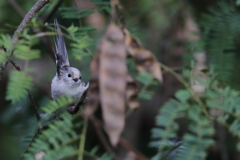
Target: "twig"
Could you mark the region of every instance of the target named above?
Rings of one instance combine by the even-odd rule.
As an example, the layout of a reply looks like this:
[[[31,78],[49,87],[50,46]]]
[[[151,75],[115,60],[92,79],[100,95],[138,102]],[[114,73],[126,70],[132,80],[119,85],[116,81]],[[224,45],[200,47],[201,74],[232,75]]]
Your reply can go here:
[[[12,39],[12,45],[16,45],[15,44],[18,40],[19,39],[18,34],[21,33],[26,26],[29,21],[37,14],[40,9],[44,7],[48,2],[49,4],[49,0],[38,0],[35,4],[27,14],[22,21],[18,28],[15,32]],[[12,53],[11,54],[12,56]]]
[[[86,89],[81,97],[79,102],[74,106],[67,109],[67,110],[71,115],[72,113],[72,115],[77,113],[81,105],[83,105],[85,102],[87,91]]]
[[[26,14],[22,9],[17,3],[15,0],[8,0],[9,2],[15,10],[19,13],[21,17],[24,17]]]
[[[185,87],[191,94],[193,98],[198,104],[201,107],[202,111],[205,115],[205,116],[211,120],[213,120],[215,119],[211,116],[209,114],[206,107],[203,103],[199,97],[200,96],[196,96],[196,95],[189,85],[184,79],[184,78],[169,67],[162,64],[161,63],[161,67],[166,71],[170,73],[182,83]]]
[[[37,131],[28,145],[26,149],[23,153],[21,157],[20,156],[20,160],[22,160],[24,157],[23,156],[28,150],[32,145],[32,144],[37,136],[42,132],[40,131],[43,131],[49,129],[49,125],[53,123],[55,121],[60,120],[58,119],[54,119],[52,120],[48,123],[38,128]]]
[[[38,0],[35,4],[26,15],[18,27],[14,34],[12,38],[12,46],[16,46],[15,45],[19,38],[18,34],[22,32],[25,27],[26,27],[28,22],[37,14],[40,9],[44,7],[48,2],[49,4],[49,0]],[[11,58],[12,55],[14,50],[14,47],[11,48],[13,49],[8,50],[7,53],[9,54],[9,58]],[[1,65],[1,72],[4,72],[5,68],[6,68],[7,62],[6,62]]]
[[[90,116],[90,119],[96,131],[96,132],[98,135],[101,142],[104,146],[107,151],[112,154],[114,154],[114,152],[111,147],[110,145],[105,138],[102,131],[102,125],[100,121],[96,118],[94,116]],[[138,160],[149,160],[148,158],[143,155],[143,154],[138,151],[127,142],[124,138],[120,137],[119,143],[118,143],[121,147],[127,151],[129,151],[133,152],[136,156]]]
[[[93,125],[100,141],[101,143],[104,147],[107,152],[113,155],[114,155],[114,152],[110,145],[106,139],[102,130],[102,125],[100,121],[96,118],[94,116],[90,116],[90,118],[89,118]]]
[[[34,110],[37,120],[40,124],[41,126],[40,119],[41,119],[40,115],[38,111],[38,108],[36,104],[30,91],[28,90],[27,89],[28,96],[31,102],[34,109]],[[21,70],[20,66],[16,65],[12,60],[8,61],[17,69],[15,70],[21,71]]]
[[[150,160],[148,158],[143,155],[143,154],[138,151],[127,142],[124,138],[120,137],[119,142],[118,144],[123,148],[128,151],[129,151],[133,152],[138,160]]]

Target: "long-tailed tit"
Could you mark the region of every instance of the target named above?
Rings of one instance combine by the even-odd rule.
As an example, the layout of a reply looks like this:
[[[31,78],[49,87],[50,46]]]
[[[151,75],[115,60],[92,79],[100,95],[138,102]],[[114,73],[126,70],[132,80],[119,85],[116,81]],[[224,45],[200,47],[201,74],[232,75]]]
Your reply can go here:
[[[51,87],[51,95],[54,100],[60,96],[69,95],[70,95],[75,102],[80,99],[82,95],[87,89],[89,85],[89,83],[86,85],[82,79],[81,74],[81,73],[77,68],[71,67],[70,66],[68,58],[68,54],[66,48],[66,47],[62,33],[58,23],[57,20],[54,20],[54,25],[58,33],[58,34],[55,39],[55,50],[54,52],[56,60],[57,72],[55,76],[52,80]]]

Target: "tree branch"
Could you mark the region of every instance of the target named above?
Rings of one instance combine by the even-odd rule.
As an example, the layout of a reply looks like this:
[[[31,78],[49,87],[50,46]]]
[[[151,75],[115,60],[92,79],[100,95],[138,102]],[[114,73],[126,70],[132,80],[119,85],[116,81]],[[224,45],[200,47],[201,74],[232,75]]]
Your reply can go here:
[[[18,27],[14,34],[12,38],[12,46],[16,46],[15,45],[19,38],[18,34],[22,32],[25,27],[26,27],[28,22],[38,13],[40,9],[44,7],[45,5],[49,3],[49,0],[38,0],[35,4],[26,15]],[[6,68],[7,62],[1,65],[1,72],[4,72],[5,68]],[[14,49],[10,49],[12,50],[8,50],[7,52],[7,54],[8,52],[10,59],[13,53]]]
[[[40,116],[37,105],[36,104],[30,91],[28,90],[27,89],[27,93],[30,100],[34,109],[35,114],[38,122],[40,122],[41,117]],[[17,69],[15,70],[21,71],[21,70],[20,66],[16,65],[12,60],[8,61]]]
[[[138,160],[150,160],[148,158],[144,156],[144,155],[129,144],[127,140],[126,140],[122,137],[120,137],[119,142],[118,144],[123,148],[128,151],[129,151],[133,152]]]
[[[40,9],[44,7],[48,2],[49,4],[49,0],[38,0],[36,3],[27,14],[24,18],[15,32],[12,39],[12,45],[16,45],[15,44],[18,40],[19,39],[18,34],[21,33],[26,26],[29,21],[38,13]],[[12,54],[11,52],[11,54],[10,57]]]
[[[114,152],[109,143],[106,139],[105,140],[104,134],[102,130],[103,127],[100,121],[101,120],[99,120],[93,116],[89,116],[91,117],[89,118],[93,125],[100,140],[102,144],[106,150],[107,151],[112,154],[114,154]],[[150,160],[140,152],[137,150],[122,137],[120,137],[118,145],[120,146],[127,151],[133,152],[138,160]]]
[[[106,139],[102,130],[102,125],[100,121],[96,118],[94,116],[90,116],[89,118],[94,127],[98,137],[105,150],[109,153],[114,155],[114,151],[111,146],[110,144]]]

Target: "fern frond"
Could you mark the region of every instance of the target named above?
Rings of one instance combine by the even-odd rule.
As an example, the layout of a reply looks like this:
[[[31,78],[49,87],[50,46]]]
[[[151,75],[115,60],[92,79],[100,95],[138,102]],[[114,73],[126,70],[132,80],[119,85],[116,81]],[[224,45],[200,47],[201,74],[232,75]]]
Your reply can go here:
[[[20,100],[26,96],[27,94],[27,90],[31,90],[30,89],[32,85],[32,77],[28,76],[23,72],[17,71],[11,71],[9,79],[9,82],[7,88],[6,100],[10,100],[14,103]]]
[[[51,114],[55,112],[59,109],[63,107],[65,107],[73,102],[71,96],[65,96],[57,98],[56,102],[54,101],[49,101],[45,106],[41,107],[41,110],[48,114]]]
[[[61,14],[63,18],[72,19],[77,19],[86,17],[94,13],[94,9],[92,8],[91,8],[84,10],[77,10],[77,8],[69,7],[64,7],[59,10],[61,10]]]
[[[215,71],[219,76],[219,78],[225,82],[230,80],[234,69],[236,50],[235,42],[234,42],[237,37],[239,30],[240,17],[239,13],[235,11],[233,7],[227,3],[219,2],[217,7],[210,9],[210,14],[204,14],[201,19],[199,23],[204,30],[202,36],[202,40],[204,43],[208,54],[210,67],[214,67]]]
[[[202,114],[201,107],[193,103],[189,103],[188,100],[192,95],[186,90],[179,90],[174,96],[179,100],[171,99],[161,108],[158,116],[156,121],[157,125],[162,128],[154,128],[152,131],[152,138],[160,140],[154,141],[150,143],[150,146],[159,148],[158,154],[151,159],[156,160],[160,160],[165,159],[170,157],[174,157],[174,159],[181,160],[185,160],[200,159],[204,160],[206,156],[206,151],[214,142],[211,137],[212,137],[214,133],[214,129],[210,120],[209,120],[204,116]],[[178,123],[174,121],[180,118],[186,118],[189,122],[188,129],[190,133],[185,133],[181,141],[178,142],[175,140],[177,136],[176,133],[179,128]]]
[[[195,107],[195,105],[188,109],[188,119],[190,120],[190,124],[188,128],[191,133],[186,133],[183,137],[182,145],[181,146],[177,151],[177,160],[190,160],[194,159],[205,160],[207,154],[206,151],[214,142],[211,138],[212,137],[214,133],[214,129],[210,120],[209,120],[204,116],[201,115],[201,111],[200,107],[196,105]]]
[[[2,46],[6,48],[8,50],[9,50],[13,47],[12,46],[11,42],[12,43],[11,37],[8,35],[2,34],[0,40],[0,46]]]
[[[178,130],[179,126],[175,121],[175,119],[184,117],[186,111],[189,105],[185,102],[180,102],[176,100],[172,99],[171,99],[160,109],[159,114],[156,119],[156,124],[162,128],[154,128],[152,131],[152,137],[155,139],[160,139],[159,141],[155,141],[150,143],[150,146],[155,147],[159,149],[157,156],[158,157],[163,158],[163,159],[167,157],[174,148],[174,144],[170,141],[177,137],[176,132]]]
[[[77,134],[73,129],[74,125],[73,125],[71,116],[67,113],[64,114],[60,116],[65,120],[63,121],[54,121],[54,123],[49,125],[49,129],[42,131],[41,132],[34,140],[27,152],[23,156],[25,160],[36,159],[36,156],[41,156],[43,157],[38,159],[54,160],[61,159],[66,157],[75,152],[78,149],[71,143],[79,139],[78,135]]]
[[[16,46],[16,51],[15,49],[14,55],[15,57],[20,59],[23,60],[29,61],[30,60],[36,59],[40,57],[40,50],[30,48],[32,47],[32,46],[38,42],[39,41],[32,39],[34,40],[30,39],[32,40],[27,39],[24,39],[20,40]]]
[[[0,49],[0,64],[1,64],[7,61],[8,60],[7,55],[7,53],[3,50]]]

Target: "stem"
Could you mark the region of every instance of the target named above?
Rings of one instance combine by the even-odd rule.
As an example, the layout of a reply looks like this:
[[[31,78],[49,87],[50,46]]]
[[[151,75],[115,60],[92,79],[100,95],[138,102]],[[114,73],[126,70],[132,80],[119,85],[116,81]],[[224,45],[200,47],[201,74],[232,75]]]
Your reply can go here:
[[[12,57],[14,51],[14,47],[19,39],[19,38],[18,34],[22,32],[23,30],[27,25],[27,24],[39,11],[41,9],[48,3],[49,3],[49,0],[38,0],[35,4],[26,15],[18,27],[14,34],[12,38],[12,48],[7,50],[8,55],[9,53],[9,58],[11,58],[11,55]],[[1,65],[1,72],[4,72],[5,68],[6,68],[7,62],[6,62]]]
[[[161,67],[166,71],[170,73],[178,79],[185,87],[191,94],[194,99],[198,104],[201,107],[202,111],[206,116],[207,117],[212,120],[214,120],[214,117],[211,117],[208,112],[207,109],[207,108],[203,103],[199,97],[199,96],[196,95],[189,85],[184,79],[183,77],[174,71],[169,67],[162,64],[161,63]]]
[[[86,137],[87,128],[88,124],[88,119],[86,118],[85,117],[84,121],[82,133],[80,136],[79,150],[78,153],[78,160],[83,160],[84,149]]]
[[[36,104],[30,91],[28,90],[27,89],[28,96],[34,109],[35,114],[38,122],[41,128],[42,127],[41,120],[40,122],[41,118],[38,110],[38,108]],[[13,61],[10,60],[9,62],[15,67],[15,69],[21,72],[21,70],[20,66],[16,65]]]

